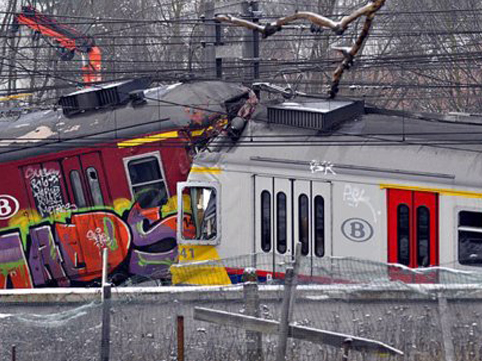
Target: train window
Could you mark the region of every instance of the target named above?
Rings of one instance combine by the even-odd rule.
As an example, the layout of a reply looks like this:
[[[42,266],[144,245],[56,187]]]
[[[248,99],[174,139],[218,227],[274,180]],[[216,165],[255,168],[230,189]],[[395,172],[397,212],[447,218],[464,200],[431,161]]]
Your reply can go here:
[[[410,230],[409,207],[405,204],[400,204],[397,209],[397,224],[398,246],[398,263],[408,266],[410,263]]]
[[[324,198],[319,195],[315,197],[314,204],[314,217],[315,225],[314,223],[315,230],[314,228],[315,236],[314,234],[315,241],[314,248],[314,252],[317,257],[323,257],[325,250],[325,238],[324,215]]]
[[[178,194],[183,195],[178,198],[178,208],[180,211],[178,214],[178,238],[180,242],[184,241],[187,243],[195,243],[205,245],[215,245],[219,240],[220,231],[219,214],[219,191],[218,186],[207,182],[197,182],[181,183],[178,183]]]
[[[287,208],[286,195],[282,192],[278,192],[277,195],[276,216],[277,228],[277,252],[284,254],[287,250]]]
[[[271,252],[271,197],[270,192],[264,190],[261,194],[261,247],[264,252]]]
[[[299,241],[302,244],[301,249],[301,255],[309,255],[309,215],[308,198],[306,194],[301,194],[298,199],[298,207],[299,237]]]
[[[430,212],[428,208],[424,206],[417,207],[417,228],[416,232],[417,236],[417,265],[421,267],[428,267],[430,264]]]
[[[194,225],[195,233],[195,239],[202,240],[208,240],[214,238],[216,235],[216,192],[213,188],[195,187],[190,187],[190,197],[192,209],[191,216]]]
[[[159,159],[154,156],[141,157],[127,162],[127,166],[129,175],[132,192],[135,199],[142,208],[152,208],[164,205],[168,201],[168,196],[166,186],[162,176]]]
[[[478,212],[464,211],[459,212],[458,233],[458,253],[459,263],[463,265],[482,266],[482,213]]]
[[[84,193],[80,176],[79,172],[75,170],[74,170],[70,172],[70,180],[71,182],[75,205],[79,208],[83,208],[87,206],[87,205]]]
[[[104,203],[103,196],[101,190],[99,179],[97,171],[94,167],[90,167],[86,169],[86,174],[90,190],[92,196],[93,204],[96,206],[105,204]]]

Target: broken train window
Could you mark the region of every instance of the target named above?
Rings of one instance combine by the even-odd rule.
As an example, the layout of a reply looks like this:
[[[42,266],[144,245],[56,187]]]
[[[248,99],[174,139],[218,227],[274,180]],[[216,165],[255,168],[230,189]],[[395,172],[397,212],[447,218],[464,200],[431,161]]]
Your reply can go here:
[[[179,206],[181,219],[178,221],[181,240],[192,241],[199,241],[205,244],[212,244],[216,243],[219,235],[219,218],[218,214],[219,210],[218,202],[219,196],[219,192],[216,186],[212,185],[184,183],[178,183],[178,195],[183,194],[179,199],[180,204]]]
[[[132,194],[136,202],[144,209],[158,207],[164,205],[168,199],[168,192],[162,172],[160,158],[158,153],[150,153],[132,158],[128,158],[124,160],[129,176],[129,182]]]

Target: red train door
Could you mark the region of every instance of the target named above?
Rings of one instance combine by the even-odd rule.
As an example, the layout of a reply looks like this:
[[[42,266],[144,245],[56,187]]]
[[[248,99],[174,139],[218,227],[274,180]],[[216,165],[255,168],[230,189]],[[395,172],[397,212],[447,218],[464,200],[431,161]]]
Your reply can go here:
[[[62,161],[62,167],[67,184],[69,185],[68,190],[70,200],[78,208],[90,207],[95,206],[100,206],[111,203],[111,198],[109,193],[102,162],[98,152],[94,152],[66,158]]]
[[[29,165],[21,168],[26,188],[30,190],[28,193],[30,205],[32,209],[36,209],[42,217],[46,217],[55,212],[69,210],[70,206],[66,201],[65,184],[62,177],[61,167],[58,161],[47,162]]]
[[[100,156],[100,152],[94,152],[81,155],[80,158],[84,176],[86,179],[89,197],[93,206],[104,205],[112,203],[106,177],[105,177],[103,165]]]
[[[401,264],[410,268],[423,268],[439,266],[438,204],[438,194],[434,193],[404,190],[388,189],[387,193],[388,231],[388,262]],[[426,272],[419,274],[392,267],[390,271],[390,277],[407,282],[433,282],[437,280],[436,272]]]

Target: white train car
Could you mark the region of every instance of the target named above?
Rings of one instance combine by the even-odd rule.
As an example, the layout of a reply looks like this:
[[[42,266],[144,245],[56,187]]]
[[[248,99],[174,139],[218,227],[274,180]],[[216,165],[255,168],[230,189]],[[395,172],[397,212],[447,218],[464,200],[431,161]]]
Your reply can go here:
[[[191,202],[179,201],[178,227],[181,261],[201,260],[251,254],[266,254],[274,260],[266,271],[277,272],[276,256],[292,256],[296,242],[302,242],[302,256],[315,262],[330,256],[351,257],[385,263],[397,263],[411,268],[444,267],[475,270],[482,265],[482,119],[475,117],[446,117],[435,119],[422,116],[398,116],[367,108],[360,102],[323,100],[270,106],[258,112],[237,141],[222,138],[207,152],[197,155],[187,182],[178,184],[178,193],[191,196]]]

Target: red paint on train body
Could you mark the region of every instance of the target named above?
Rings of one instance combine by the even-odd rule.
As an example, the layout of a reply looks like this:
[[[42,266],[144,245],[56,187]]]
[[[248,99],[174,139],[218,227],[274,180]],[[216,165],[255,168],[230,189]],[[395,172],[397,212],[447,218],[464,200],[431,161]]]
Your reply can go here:
[[[98,279],[101,271],[101,249],[107,246],[104,242],[116,242],[116,246],[111,248],[109,264],[111,272],[133,257],[129,254],[134,246],[130,244],[132,228],[140,225],[129,223],[116,204],[118,200],[130,201],[130,208],[137,205],[135,177],[129,162],[151,162],[149,171],[153,172],[154,179],[146,180],[161,190],[165,184],[165,192],[156,204],[149,204],[141,210],[146,213],[145,218],[148,222],[152,220],[159,222],[163,220],[162,207],[175,194],[176,182],[185,180],[190,167],[190,156],[182,138],[170,138],[168,147],[163,147],[162,141],[145,145],[122,148],[117,146],[118,142],[86,148],[51,153],[29,159],[10,162],[2,165],[2,192],[15,201],[1,204],[0,235],[0,288],[19,288],[45,286],[65,286],[80,285]],[[26,262],[32,257],[34,233],[46,223],[52,226],[50,240],[38,248],[51,246],[53,251],[39,263],[46,269],[39,271],[45,275],[35,280],[32,262]],[[163,268],[162,277],[166,277],[167,268],[177,257],[176,242],[171,239],[168,246],[158,252],[156,243],[162,243],[162,238],[151,243],[154,247],[152,251],[139,247],[139,254],[143,254],[145,266],[160,264]],[[22,232],[23,250],[18,243],[13,248],[4,241],[17,232]],[[175,222],[168,221],[172,236],[177,228]],[[104,209],[114,212],[101,214],[97,210]],[[136,274],[127,269],[122,276]],[[5,254],[13,252],[17,255],[13,259]],[[53,270],[52,262],[57,263],[58,271]],[[141,276],[148,277],[149,273],[137,272]],[[160,167],[154,170],[156,164]]]

